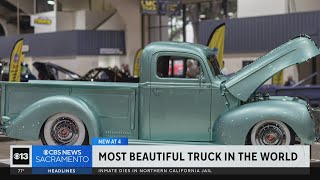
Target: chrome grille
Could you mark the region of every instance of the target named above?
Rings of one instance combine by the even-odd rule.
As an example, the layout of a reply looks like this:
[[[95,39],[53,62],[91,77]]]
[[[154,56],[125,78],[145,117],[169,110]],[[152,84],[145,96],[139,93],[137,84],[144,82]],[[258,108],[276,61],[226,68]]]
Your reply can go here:
[[[313,120],[315,124],[315,133],[317,137],[320,137],[320,107],[315,108],[311,107],[308,106],[308,111],[309,109],[310,115],[311,115]]]

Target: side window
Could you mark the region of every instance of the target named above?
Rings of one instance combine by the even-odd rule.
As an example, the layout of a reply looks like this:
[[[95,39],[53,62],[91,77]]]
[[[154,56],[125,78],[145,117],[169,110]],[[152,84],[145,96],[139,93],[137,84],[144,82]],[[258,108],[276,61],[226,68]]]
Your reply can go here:
[[[58,73],[56,69],[49,67],[51,68],[49,68],[53,75],[54,76],[49,79],[54,78],[51,80],[58,80]]]
[[[195,59],[178,56],[160,56],[157,61],[157,76],[161,78],[198,78],[200,74],[201,70],[201,67],[199,61]]]
[[[29,70],[28,71],[28,66],[26,65],[21,65],[21,74],[23,75],[28,74]]]

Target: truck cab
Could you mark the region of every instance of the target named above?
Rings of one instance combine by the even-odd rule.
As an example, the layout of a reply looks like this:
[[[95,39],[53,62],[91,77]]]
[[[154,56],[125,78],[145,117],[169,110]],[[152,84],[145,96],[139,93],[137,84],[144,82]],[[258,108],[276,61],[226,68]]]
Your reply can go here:
[[[140,84],[141,92],[147,92],[141,94],[140,102],[146,102],[140,105],[141,114],[149,114],[139,121],[146,125],[141,126],[142,138],[154,140],[189,141],[211,141],[212,134],[211,128],[215,120],[221,112],[226,111],[228,107],[225,103],[225,99],[221,94],[221,83],[224,79],[221,75],[219,67],[214,54],[212,50],[204,46],[195,44],[172,42],[157,42],[146,47],[141,58],[141,80]],[[188,64],[197,70],[197,74],[193,77],[186,75],[189,70]],[[180,68],[174,68],[174,64],[181,64]],[[143,100],[147,97],[147,101]]]

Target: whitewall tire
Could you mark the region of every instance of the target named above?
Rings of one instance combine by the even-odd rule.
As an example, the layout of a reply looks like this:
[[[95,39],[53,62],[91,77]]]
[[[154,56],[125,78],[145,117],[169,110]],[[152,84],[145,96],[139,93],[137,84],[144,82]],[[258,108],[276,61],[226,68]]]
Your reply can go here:
[[[287,125],[284,123],[280,121],[272,120],[263,120],[265,121],[258,122],[252,129],[250,135],[250,141],[252,145],[289,145],[294,144],[294,135]]]
[[[81,145],[86,143],[87,138],[87,134],[85,126],[83,122],[77,117],[69,113],[63,113],[65,112],[61,113],[58,113],[48,118],[43,127],[41,133],[41,140],[43,144],[50,145]]]

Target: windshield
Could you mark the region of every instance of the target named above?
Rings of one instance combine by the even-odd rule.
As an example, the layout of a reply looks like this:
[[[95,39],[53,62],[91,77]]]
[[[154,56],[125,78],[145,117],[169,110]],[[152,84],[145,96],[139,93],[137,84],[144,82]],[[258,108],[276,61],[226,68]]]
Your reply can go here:
[[[219,67],[217,60],[215,56],[209,56],[208,59],[208,64],[210,68],[212,74],[216,76],[218,75],[222,75],[222,74]]]
[[[80,77],[81,76],[69,70],[55,64],[49,63],[48,64],[49,65],[48,67],[51,71],[53,75],[54,75],[56,80],[73,79],[79,79]]]
[[[61,71],[61,69],[59,69],[51,68],[51,71],[55,77],[56,80],[63,80],[68,79],[66,80],[71,79],[76,79],[81,78],[76,74],[74,74],[67,71]]]
[[[94,70],[90,70],[87,74],[86,72],[86,75],[83,76],[90,79],[95,77],[99,71],[96,69],[92,69]]]

